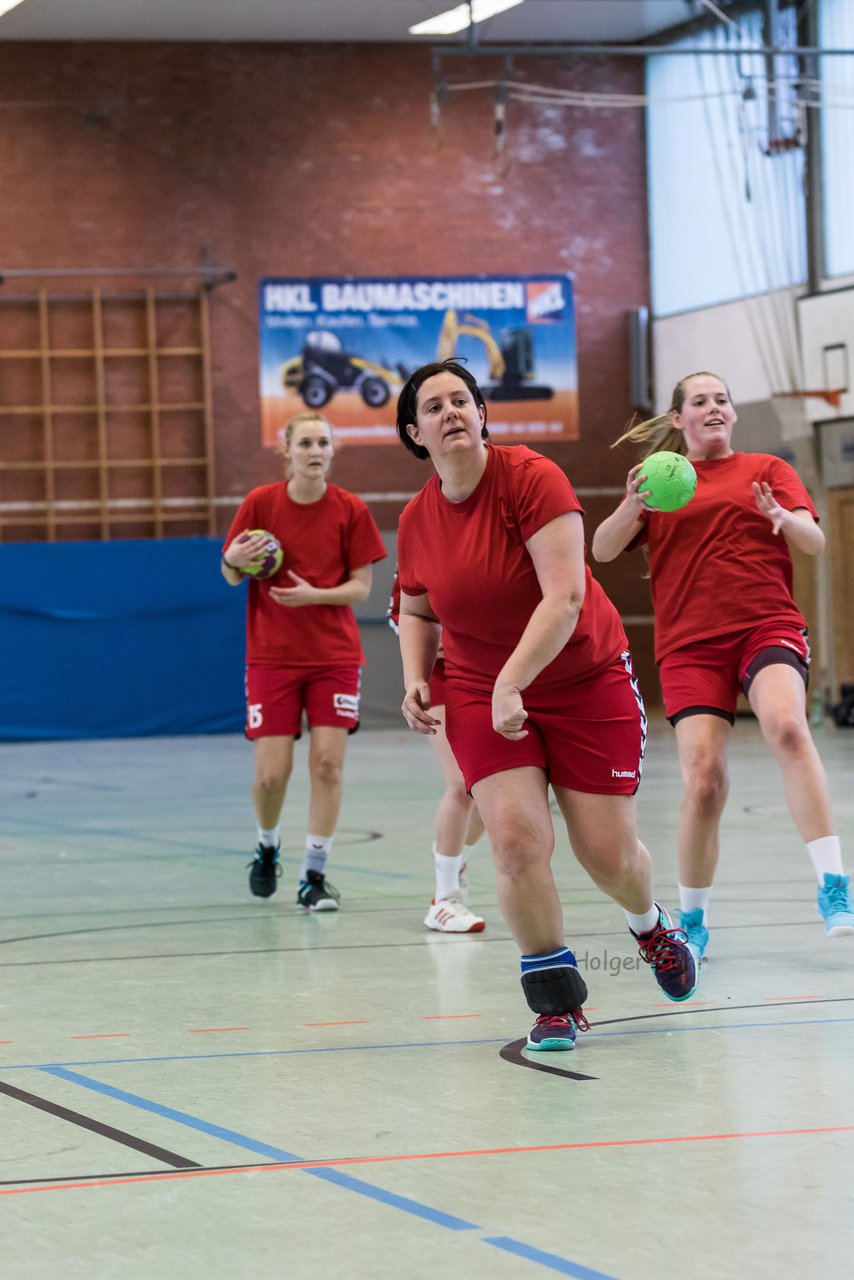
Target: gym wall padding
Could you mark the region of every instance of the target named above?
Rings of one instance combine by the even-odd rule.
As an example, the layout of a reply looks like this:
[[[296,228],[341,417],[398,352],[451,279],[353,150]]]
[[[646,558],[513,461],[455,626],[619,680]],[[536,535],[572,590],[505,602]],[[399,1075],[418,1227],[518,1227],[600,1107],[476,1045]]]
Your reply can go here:
[[[244,592],[227,587],[219,571],[220,540],[201,538],[146,541],[14,544],[0,546],[0,739],[8,741],[118,737],[241,731],[243,726]]]
[[[245,587],[229,588],[219,572],[221,540],[207,538],[0,545],[0,741],[27,741],[242,732],[244,727]],[[361,727],[405,727],[400,712],[402,681],[398,645],[384,619],[393,568],[393,557],[377,566],[371,599],[357,609],[367,663],[362,675]],[[393,548],[394,534],[383,537]]]

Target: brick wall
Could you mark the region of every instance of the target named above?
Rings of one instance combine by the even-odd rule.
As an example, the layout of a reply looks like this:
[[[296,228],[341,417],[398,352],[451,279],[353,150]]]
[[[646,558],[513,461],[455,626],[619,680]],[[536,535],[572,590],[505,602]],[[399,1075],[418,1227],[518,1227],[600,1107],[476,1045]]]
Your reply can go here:
[[[175,267],[206,262],[236,271],[236,280],[215,290],[212,300],[213,394],[217,493],[234,499],[278,474],[276,458],[261,447],[257,392],[257,278],[266,275],[361,275],[574,272],[577,309],[581,440],[545,446],[579,488],[621,485],[629,463],[607,449],[630,415],[626,310],[648,300],[643,114],[510,103],[504,160],[494,153],[492,99],[488,92],[457,93],[444,108],[441,135],[431,128],[428,104],[431,76],[429,49],[399,46],[19,44],[0,44],[0,76],[5,104],[0,135],[0,267]],[[642,92],[640,60],[519,58],[513,77],[566,88]],[[350,447],[336,459],[336,482],[357,491],[411,490],[426,478],[425,468],[396,448]],[[600,573],[622,613],[649,612],[641,559],[632,555]],[[651,665],[651,627],[630,629],[637,665],[650,702],[658,696]],[[499,60],[456,60],[447,70],[456,79],[485,79],[502,73]],[[614,505],[614,497],[585,496],[589,530]],[[399,507],[386,501],[374,509],[380,527],[393,528]],[[223,527],[232,508],[221,508]]]

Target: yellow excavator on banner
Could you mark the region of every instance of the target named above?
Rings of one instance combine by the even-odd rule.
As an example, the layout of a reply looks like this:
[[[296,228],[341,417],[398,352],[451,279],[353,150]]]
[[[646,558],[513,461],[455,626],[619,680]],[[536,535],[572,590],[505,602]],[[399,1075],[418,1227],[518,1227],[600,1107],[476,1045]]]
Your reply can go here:
[[[529,329],[521,328],[509,329],[502,332],[500,345],[493,335],[488,322],[479,317],[449,309],[445,313],[437,344],[437,360],[452,359],[457,353],[457,343],[461,336],[471,337],[481,343],[487,355],[489,383],[481,387],[485,399],[500,401],[551,399],[554,394],[553,388],[534,383],[533,341]]]

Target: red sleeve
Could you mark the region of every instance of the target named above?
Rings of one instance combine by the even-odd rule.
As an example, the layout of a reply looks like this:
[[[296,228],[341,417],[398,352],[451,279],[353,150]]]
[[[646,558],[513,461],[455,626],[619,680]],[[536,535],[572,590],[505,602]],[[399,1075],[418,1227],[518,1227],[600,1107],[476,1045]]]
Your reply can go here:
[[[347,551],[348,565],[351,572],[385,558],[387,553],[376,525],[366,505],[359,500],[354,505],[349,531]]]
[[[241,533],[252,528],[259,527],[255,514],[254,494],[250,492],[244,499],[233,519],[222,548],[223,555],[228,545]]]
[[[817,523],[819,518],[809,494],[800,478],[790,464],[773,456],[770,461],[768,482],[772,489],[776,500],[781,506],[790,511],[800,508],[806,509]]]
[[[522,460],[517,472],[517,482],[514,487],[515,514],[521,538],[524,543],[543,527],[562,514],[575,511],[583,513],[583,509],[565,473],[551,460],[530,450],[529,456]]]
[[[399,521],[397,549],[398,553],[398,589],[408,595],[415,597],[426,594],[426,587],[418,581],[415,568],[412,562],[413,557],[408,554],[409,540],[409,526],[411,522],[411,507],[409,503],[402,513]],[[424,502],[417,499],[418,504],[418,513],[421,518],[420,540],[422,544],[426,541],[424,514]]]

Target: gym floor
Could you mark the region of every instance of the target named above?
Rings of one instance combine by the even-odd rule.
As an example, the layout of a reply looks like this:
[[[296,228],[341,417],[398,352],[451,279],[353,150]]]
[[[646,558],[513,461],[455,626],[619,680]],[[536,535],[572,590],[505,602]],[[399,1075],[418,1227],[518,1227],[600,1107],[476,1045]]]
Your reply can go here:
[[[710,955],[695,1000],[669,1005],[639,962],[619,910],[585,880],[560,827],[555,863],[572,945],[590,989],[590,1029],[573,1054],[531,1055],[521,1048],[531,1020],[519,986],[517,949],[499,915],[486,840],[471,851],[470,902],[489,922],[483,935],[444,937],[422,927],[432,888],[432,821],[441,786],[427,743],[401,729],[364,730],[350,744],[344,809],[328,874],[343,894],[340,913],[310,916],[294,906],[307,796],[305,747],[301,744],[285,814],[286,869],[274,899],[252,900],[245,871],[255,841],[250,802],[251,750],[240,736],[0,745],[0,902],[0,1211],[3,1280],[188,1277],[229,1280],[256,1267],[282,1277],[532,1280],[554,1274],[589,1280],[658,1280],[663,1271],[690,1280],[850,1275],[854,1170],[854,937],[826,939],[816,913],[814,873],[783,805],[781,782],[752,720],[736,724],[721,873],[712,902]],[[654,721],[640,802],[641,832],[656,858],[659,898],[675,905],[674,837],[680,789],[672,732]],[[849,869],[854,863],[853,732],[826,727],[816,735],[830,778]]]

